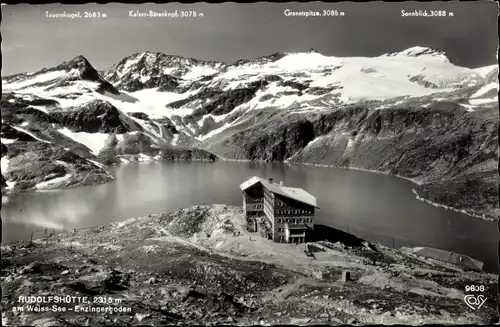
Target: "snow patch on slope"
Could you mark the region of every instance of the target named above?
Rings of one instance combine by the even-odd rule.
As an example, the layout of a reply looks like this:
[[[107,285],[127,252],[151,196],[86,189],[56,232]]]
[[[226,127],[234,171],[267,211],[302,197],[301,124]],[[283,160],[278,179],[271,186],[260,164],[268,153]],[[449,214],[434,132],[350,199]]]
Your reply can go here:
[[[173,139],[172,137],[171,144],[172,146],[176,146],[178,144],[179,138],[179,134],[174,134]]]
[[[476,98],[481,96],[489,91],[494,89],[498,90],[498,83],[489,83],[482,87],[475,93],[472,96],[471,94],[471,98]]]
[[[235,124],[230,123],[226,123],[226,124],[219,128],[213,130],[204,135],[197,137],[197,140],[202,141],[203,141],[209,138],[222,132],[230,127],[234,125]]]
[[[67,73],[64,71],[52,71],[54,72],[50,72],[36,75],[36,76],[25,80],[12,82],[13,83],[9,83],[2,81],[2,88],[7,90],[24,88],[31,85],[38,83],[42,83],[50,81],[61,77],[65,75]]]
[[[17,182],[15,181],[6,181],[7,187],[6,185],[6,190],[10,190],[14,189],[15,186]],[[3,204],[3,201],[2,202]]]
[[[307,147],[314,145],[319,142],[320,142],[324,139],[328,137],[327,135],[322,135],[320,136],[319,136],[310,141],[307,145]]]
[[[15,129],[30,136],[39,141],[46,143],[51,143],[51,142],[44,140],[38,137],[32,133],[20,127],[16,126],[11,126]]]
[[[40,190],[49,189],[59,185],[69,180],[72,176],[71,174],[65,174],[67,175],[61,177],[50,179],[50,180],[39,183],[34,187],[38,190]]]
[[[99,88],[99,83],[88,81],[74,81],[71,85],[67,86],[59,87],[47,90],[45,86],[35,86],[22,89],[16,88],[16,92],[23,98],[28,100],[33,98],[33,95],[41,98],[54,100],[58,102],[61,108],[68,108],[83,105],[96,99],[95,94],[100,94],[95,91]],[[46,108],[42,106],[34,106],[39,110],[47,112]]]
[[[49,111],[43,106],[37,106],[31,105],[30,107],[43,112],[45,113],[49,113]]]
[[[487,66],[473,69],[473,71],[480,75],[483,79],[484,78],[493,71],[493,70],[498,69],[498,65],[489,65],[491,66]]]
[[[146,89],[134,92],[122,92],[126,96],[137,99],[137,102],[124,101],[118,98],[113,98],[106,96],[96,94],[96,97],[108,102],[123,112],[142,112],[146,114],[151,118],[171,117],[173,115],[179,115],[181,116],[191,114],[193,110],[189,109],[170,109],[166,107],[166,104],[186,98],[192,94],[192,92],[187,92],[182,94],[171,92],[158,92],[156,87],[151,89]]]
[[[93,154],[98,155],[101,150],[103,149],[106,143],[111,134],[101,133],[74,132],[73,132],[67,128],[57,130],[62,134],[72,139],[76,142],[80,143],[84,145],[91,150]]]
[[[6,144],[11,144],[17,141],[15,140],[17,139],[13,139],[1,138],[1,143]]]
[[[0,166],[2,173],[7,172],[9,167],[9,161],[10,163],[9,158],[8,160],[6,156],[5,156],[1,158],[1,166]]]
[[[138,161],[143,162],[148,162],[153,161],[153,158],[150,156],[146,155],[142,153],[140,153],[138,157]]]
[[[201,78],[201,77],[214,74],[218,72],[218,69],[208,66],[195,66],[181,78],[191,80]]]
[[[496,98],[486,98],[484,99],[469,99],[469,103],[473,105],[477,105],[493,103],[497,102],[499,100]]]

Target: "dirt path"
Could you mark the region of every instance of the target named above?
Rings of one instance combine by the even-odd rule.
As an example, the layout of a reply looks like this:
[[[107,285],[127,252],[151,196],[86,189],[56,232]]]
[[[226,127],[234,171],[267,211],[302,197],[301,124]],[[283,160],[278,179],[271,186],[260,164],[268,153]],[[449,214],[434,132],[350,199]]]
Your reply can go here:
[[[20,291],[38,295],[49,290],[53,292],[68,292],[76,287],[86,292],[97,289],[106,292],[113,274],[118,274],[123,291],[137,308],[134,314],[140,314],[141,323],[167,324],[180,322],[196,324],[211,322],[222,324],[312,324],[393,323],[486,323],[495,311],[494,300],[488,301],[480,311],[468,311],[463,302],[463,287],[467,284],[483,284],[492,289],[497,278],[486,274],[462,273],[432,268],[395,250],[376,245],[371,250],[368,246],[349,247],[344,244],[315,243],[325,251],[315,253],[315,260],[306,256],[303,245],[274,243],[246,231],[241,208],[221,205],[191,207],[167,214],[156,214],[89,229],[58,235],[58,240],[45,248],[42,241],[36,241],[33,248],[1,246],[8,259],[10,272],[1,278],[6,295],[14,300]],[[97,324],[126,325],[131,322],[127,315],[114,322],[95,315]],[[349,271],[352,275],[348,282],[341,281],[342,271]],[[50,269],[55,271],[46,277],[35,269]],[[19,318],[10,314],[9,318],[19,322]],[[9,303],[3,310],[11,310]],[[65,318],[67,323],[76,322]],[[36,261],[36,267],[29,266]],[[34,318],[41,319],[38,313]]]

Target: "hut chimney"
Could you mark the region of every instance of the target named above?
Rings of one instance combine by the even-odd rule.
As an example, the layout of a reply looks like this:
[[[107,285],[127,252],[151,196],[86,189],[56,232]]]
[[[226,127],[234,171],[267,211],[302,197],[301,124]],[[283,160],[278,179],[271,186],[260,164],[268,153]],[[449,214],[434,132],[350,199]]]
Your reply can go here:
[[[273,178],[270,178],[268,179],[270,184],[274,183],[273,182]]]

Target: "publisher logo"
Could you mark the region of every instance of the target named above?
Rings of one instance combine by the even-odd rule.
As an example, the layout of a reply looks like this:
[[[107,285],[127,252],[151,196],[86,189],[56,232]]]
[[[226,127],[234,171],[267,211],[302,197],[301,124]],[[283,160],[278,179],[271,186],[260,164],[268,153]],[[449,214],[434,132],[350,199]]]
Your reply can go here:
[[[482,305],[486,302],[487,298],[485,296],[481,295],[475,295],[469,294],[464,297],[464,301],[468,307],[469,307],[474,310],[480,309]]]

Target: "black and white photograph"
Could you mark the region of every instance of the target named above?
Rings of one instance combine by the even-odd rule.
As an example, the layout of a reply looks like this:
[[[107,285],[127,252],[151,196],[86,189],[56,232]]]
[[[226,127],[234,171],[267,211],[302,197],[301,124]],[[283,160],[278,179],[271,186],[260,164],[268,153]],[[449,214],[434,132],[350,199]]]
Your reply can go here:
[[[2,326],[197,326],[494,324],[499,322],[499,261],[500,237],[498,125],[499,121],[498,6],[494,1],[450,2],[171,3],[165,4],[1,4],[2,73],[1,116],[1,304]]]

